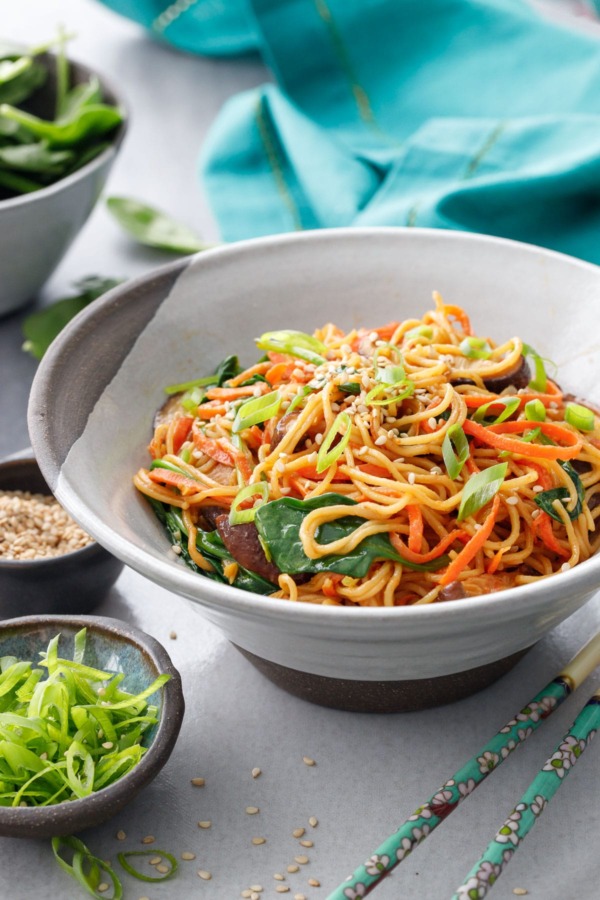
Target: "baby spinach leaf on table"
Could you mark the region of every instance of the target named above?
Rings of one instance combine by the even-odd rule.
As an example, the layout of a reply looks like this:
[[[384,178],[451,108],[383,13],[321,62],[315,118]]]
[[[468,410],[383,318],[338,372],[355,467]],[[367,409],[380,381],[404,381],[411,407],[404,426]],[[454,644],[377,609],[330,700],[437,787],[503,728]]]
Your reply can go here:
[[[26,318],[23,323],[23,334],[25,338],[23,349],[39,360],[44,354],[53,340],[67,323],[79,312],[99,296],[121,283],[120,280],[95,276],[91,276],[76,283],[77,294],[57,301],[51,305],[33,313]],[[2,174],[0,171],[0,183]]]
[[[107,208],[122,228],[142,244],[167,251],[184,254],[191,254],[207,249],[211,246],[202,241],[195,233],[186,226],[177,222],[165,213],[133,198],[112,196],[107,199]]]
[[[434,571],[448,564],[448,556],[441,557],[430,563],[422,565],[411,563],[395,551],[386,533],[369,535],[352,551],[345,555],[330,554],[313,560],[305,555],[300,537],[300,528],[305,517],[315,509],[338,505],[355,506],[356,502],[343,495],[330,493],[307,500],[298,500],[287,497],[265,504],[257,509],[255,523],[261,537],[268,547],[275,565],[283,572],[290,574],[326,572],[334,572],[356,578],[364,577],[375,560],[384,558],[399,562],[409,569],[419,571]],[[319,526],[315,537],[320,544],[327,544],[350,535],[366,520],[356,516],[349,515]]]

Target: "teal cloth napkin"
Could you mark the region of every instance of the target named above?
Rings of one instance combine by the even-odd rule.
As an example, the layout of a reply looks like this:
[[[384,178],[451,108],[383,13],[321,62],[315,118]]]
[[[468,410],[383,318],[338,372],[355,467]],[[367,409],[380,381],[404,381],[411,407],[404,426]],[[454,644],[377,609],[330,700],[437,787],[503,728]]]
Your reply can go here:
[[[178,0],[169,8],[154,0],[104,0],[109,5],[141,21],[159,35],[188,50],[204,53],[239,53],[258,48],[277,82],[236,96],[225,104],[203,148],[201,168],[208,196],[226,242],[280,231],[350,225],[395,225],[437,227],[476,231],[537,243],[600,263],[600,41],[592,36],[559,27],[540,17],[524,0],[199,0]]]

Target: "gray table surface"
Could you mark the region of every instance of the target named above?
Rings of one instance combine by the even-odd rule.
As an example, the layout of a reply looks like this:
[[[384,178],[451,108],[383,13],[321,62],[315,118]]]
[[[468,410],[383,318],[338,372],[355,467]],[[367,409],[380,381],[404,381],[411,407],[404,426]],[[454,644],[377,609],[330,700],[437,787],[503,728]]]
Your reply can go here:
[[[187,711],[178,744],[164,772],[114,821],[82,834],[97,856],[114,859],[119,849],[138,849],[143,836],[153,834],[160,849],[195,852],[196,860],[182,863],[177,878],[162,885],[143,885],[125,876],[126,898],[232,900],[253,883],[263,885],[263,898],[302,894],[311,900],[323,898],[558,670],[598,626],[600,601],[598,597],[537,645],[503,681],[470,699],[437,710],[393,716],[367,716],[326,710],[290,697],[262,678],[188,603],[127,569],[98,612],[132,622],[164,642],[183,677]],[[61,22],[79,34],[72,53],[118,81],[134,112],[129,135],[112,174],[108,191],[136,196],[163,207],[211,239],[218,235],[195,174],[198,148],[219,107],[230,94],[260,83],[269,77],[258,60],[212,60],[190,57],[153,42],[136,27],[88,0],[24,0],[2,7],[2,31],[6,37],[36,42],[45,40]],[[374,893],[381,900],[404,897],[422,900],[448,899],[573,719],[579,706],[600,680],[594,675],[578,697],[572,698],[490,779]],[[600,748],[592,745],[493,891],[498,900],[508,900],[519,887],[536,900],[576,900],[600,897],[600,863],[595,850],[599,833]],[[100,204],[36,304],[56,298],[77,278],[93,273],[127,277],[145,272],[166,260],[161,254],[134,247],[121,235]],[[1,839],[0,899],[79,898],[82,891],[53,863],[48,843]],[[20,351],[22,314],[0,319],[0,456],[27,445],[26,403],[36,363]],[[300,851],[291,831],[306,826],[315,847],[305,851],[311,860],[294,875],[285,868]],[[275,872],[285,873],[289,894],[276,893]],[[191,788],[191,777],[204,776],[205,788]],[[213,873],[210,882],[196,876],[198,867]],[[302,763],[304,754],[317,760],[311,769]],[[198,820],[212,820],[211,829],[198,829]],[[119,828],[128,833],[125,843],[115,840]],[[266,844],[252,846],[253,836],[265,836]],[[244,813],[249,805],[261,808],[257,816]],[[263,769],[260,779],[250,777],[253,766]],[[320,880],[322,887],[308,887],[308,877]],[[320,821],[314,830],[306,822],[312,815]]]

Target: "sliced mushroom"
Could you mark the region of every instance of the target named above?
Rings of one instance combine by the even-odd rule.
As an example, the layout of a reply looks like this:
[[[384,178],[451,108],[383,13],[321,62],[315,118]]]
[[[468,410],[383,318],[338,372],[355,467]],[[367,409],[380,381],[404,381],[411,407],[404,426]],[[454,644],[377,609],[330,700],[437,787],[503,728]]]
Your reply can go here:
[[[256,526],[252,522],[235,525],[230,525],[228,514],[222,514],[216,518],[216,528],[226,548],[233,558],[237,562],[246,569],[257,574],[276,585],[281,572],[277,566],[268,561],[261,544]],[[312,577],[309,573],[291,576],[297,584],[305,583]]]
[[[509,388],[511,388],[516,391],[527,387],[531,379],[531,373],[525,357],[521,356],[518,364],[510,371],[501,375],[485,378],[484,383],[485,387],[491,392],[499,394]]]
[[[461,582],[459,581],[453,581],[441,589],[438,595],[438,600],[443,601],[450,601],[463,599],[467,597],[467,594]]]
[[[284,414],[275,427],[270,446],[270,452],[273,452],[281,442],[286,435],[291,426],[296,422],[301,412],[292,411]],[[288,448],[290,453],[294,452],[296,446]]]

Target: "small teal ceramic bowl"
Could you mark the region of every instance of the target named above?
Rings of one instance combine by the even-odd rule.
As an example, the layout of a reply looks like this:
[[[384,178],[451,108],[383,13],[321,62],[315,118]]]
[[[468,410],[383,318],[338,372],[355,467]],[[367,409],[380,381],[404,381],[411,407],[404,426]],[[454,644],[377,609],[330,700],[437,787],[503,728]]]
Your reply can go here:
[[[72,658],[74,635],[83,628],[87,628],[85,665],[125,674],[121,688],[133,693],[139,693],[164,672],[172,677],[162,689],[150,698],[149,702],[158,707],[158,723],[146,732],[144,741],[147,751],[137,766],[113,784],[84,798],[45,807],[0,807],[0,835],[8,837],[43,838],[71,834],[106,821],[116,814],[153,780],[169,759],[179,733],[185,709],[180,676],[166,651],[157,640],[127,623],[104,617],[47,616],[35,616],[13,619],[0,623],[0,657],[10,655],[25,660],[36,661],[56,634],[61,633],[60,653]]]

